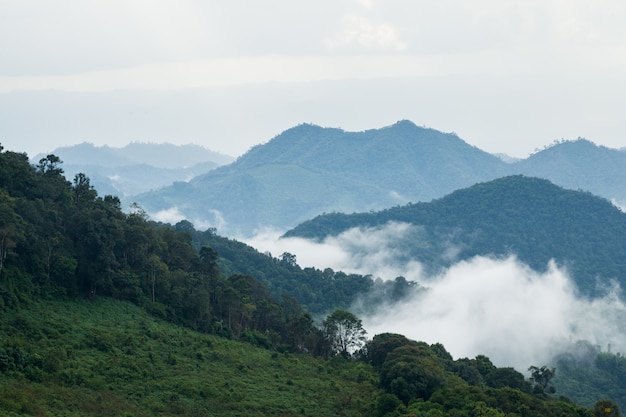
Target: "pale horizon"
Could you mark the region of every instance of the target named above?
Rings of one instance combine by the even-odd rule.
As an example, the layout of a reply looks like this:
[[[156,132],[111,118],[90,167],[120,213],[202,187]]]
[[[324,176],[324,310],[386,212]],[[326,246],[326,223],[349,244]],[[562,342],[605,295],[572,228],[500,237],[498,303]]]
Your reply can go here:
[[[192,143],[235,157],[302,122],[357,131],[384,127],[404,119],[445,132],[456,132],[461,139],[487,152],[523,158],[554,141],[583,137],[599,145],[617,149],[626,147],[626,122],[621,111],[626,107],[626,4],[613,0],[590,3],[581,0],[513,1],[481,0],[469,3],[459,0],[414,2],[407,0],[344,0],[300,4],[279,0],[260,3],[241,0],[227,2],[188,0],[179,2],[134,0],[51,2],[7,0],[0,7],[3,23],[0,27],[0,142],[7,149],[35,154],[84,142],[119,147],[134,141],[181,144]]]

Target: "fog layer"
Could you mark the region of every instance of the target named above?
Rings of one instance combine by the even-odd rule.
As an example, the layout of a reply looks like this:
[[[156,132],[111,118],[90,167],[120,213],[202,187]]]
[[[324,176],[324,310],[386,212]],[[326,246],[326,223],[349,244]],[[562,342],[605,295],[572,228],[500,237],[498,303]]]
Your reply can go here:
[[[579,296],[573,283],[566,271],[551,264],[545,273],[535,272],[512,256],[506,259],[479,257],[457,263],[437,276],[424,276],[420,264],[405,257],[406,253],[398,243],[410,236],[416,236],[414,227],[403,224],[391,224],[386,227],[374,229],[353,229],[319,244],[301,239],[277,239],[277,233],[265,232],[246,242],[262,251],[270,251],[275,257],[285,252],[294,253],[300,266],[330,267],[337,270],[367,274],[384,279],[392,279],[399,275],[417,281],[426,289],[409,301],[386,307],[361,317],[370,338],[379,333],[388,332],[400,333],[412,339],[432,343],[441,342],[455,358],[486,354],[497,366],[512,366],[522,372],[532,365],[543,365],[575,341],[586,340],[605,349],[610,344],[614,352],[624,352],[626,348],[625,326],[622,319],[626,311],[626,307],[620,297],[620,289],[609,281],[604,282],[605,295],[594,300]]]

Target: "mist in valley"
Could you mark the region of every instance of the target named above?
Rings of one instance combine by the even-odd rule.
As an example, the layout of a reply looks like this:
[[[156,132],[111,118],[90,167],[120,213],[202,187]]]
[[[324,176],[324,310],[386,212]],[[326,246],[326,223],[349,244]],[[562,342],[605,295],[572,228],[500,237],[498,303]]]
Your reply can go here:
[[[556,355],[569,350],[577,341],[584,340],[606,351],[610,344],[612,352],[626,352],[626,344],[624,316],[626,307],[621,298],[621,289],[613,282],[598,282],[603,296],[592,299],[580,295],[566,270],[551,263],[543,273],[534,271],[516,259],[514,255],[504,258],[476,257],[470,260],[454,262],[450,267],[433,274],[409,256],[402,243],[404,239],[419,239],[420,229],[404,223],[393,223],[374,229],[352,229],[322,242],[314,242],[297,238],[280,238],[280,231],[264,230],[254,237],[241,240],[263,252],[270,252],[274,257],[286,252],[296,255],[300,267],[332,268],[348,273],[357,273],[387,280],[402,276],[419,284],[420,289],[409,299],[371,311],[358,304],[354,306],[370,337],[383,332],[401,333],[411,339],[434,343],[441,342],[456,359],[485,354],[498,366],[512,366],[523,372],[531,365],[545,365]],[[451,247],[445,256],[454,257],[457,248]]]

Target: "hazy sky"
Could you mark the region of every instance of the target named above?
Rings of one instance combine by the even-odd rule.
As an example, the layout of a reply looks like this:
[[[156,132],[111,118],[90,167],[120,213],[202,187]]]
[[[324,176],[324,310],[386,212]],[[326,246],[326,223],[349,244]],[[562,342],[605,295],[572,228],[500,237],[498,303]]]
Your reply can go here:
[[[7,149],[36,153],[84,141],[121,147],[131,141],[195,143],[235,156],[296,124],[306,122],[354,131],[381,127],[404,118],[446,132],[453,131],[468,142],[488,152],[504,152],[521,157],[558,139],[583,137],[614,148],[626,146],[626,25],[626,3],[616,0],[471,0],[321,0],[308,2],[280,0],[252,1],[148,0],[2,0],[0,10],[0,141]]]

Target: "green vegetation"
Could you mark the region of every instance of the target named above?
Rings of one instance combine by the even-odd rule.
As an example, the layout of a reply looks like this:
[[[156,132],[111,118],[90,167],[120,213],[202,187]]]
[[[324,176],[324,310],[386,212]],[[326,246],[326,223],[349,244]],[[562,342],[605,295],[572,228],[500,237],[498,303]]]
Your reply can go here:
[[[308,355],[281,353],[211,335],[204,334],[157,319],[131,303],[98,297],[94,300],[59,301],[55,300],[34,302],[15,310],[5,310],[0,318],[0,416],[32,415],[37,416],[208,416],[355,416],[368,415],[379,392],[376,386],[376,375],[371,367],[354,361],[326,360]]]
[[[377,335],[367,343],[359,318],[346,310],[335,310],[317,328],[311,315],[298,304],[297,294],[276,296],[270,273],[265,271],[264,283],[238,270],[250,266],[231,244],[233,254],[225,259],[202,239],[215,235],[212,231],[197,233],[186,221],[173,226],[150,222],[138,205],[128,214],[121,212],[119,200],[113,196],[99,197],[84,174],[77,174],[72,184],[64,179],[58,156],[43,157],[37,166],[28,165],[27,155],[0,150],[0,411],[1,415],[73,416],[266,415],[471,417],[475,416],[546,417],[593,416],[591,409],[577,406],[565,398],[553,398],[539,373],[533,385],[512,368],[496,368],[486,356],[454,360],[441,344],[430,345],[393,334]],[[278,259],[263,254],[263,259],[295,273],[278,287],[310,276],[320,278],[315,285],[299,287],[312,291],[338,291],[340,303],[355,295],[354,289],[339,291],[352,283],[332,270],[303,272],[287,252]],[[399,300],[416,287],[401,277],[385,285],[374,283],[367,277],[351,277],[356,282],[370,283],[363,288],[382,286],[383,297]],[[594,404],[594,413],[608,410],[619,417],[619,407],[605,400]],[[219,265],[233,272],[226,276]],[[324,288],[324,280],[334,284]]]
[[[441,344],[429,345],[423,342],[416,342],[397,334],[385,333],[376,336],[366,344],[365,359],[379,372],[380,384],[386,393],[378,397],[376,416],[453,416],[457,417],[484,416],[502,417],[507,416],[545,417],[552,416],[592,416],[588,409],[575,405],[565,397],[557,399],[549,395],[541,384],[533,385],[524,379],[523,375],[511,368],[496,368],[487,357],[480,355],[473,359],[463,358],[455,361]]]
[[[209,245],[194,249],[188,221],[173,227],[148,221],[143,211],[138,206],[129,214],[123,214],[116,196],[99,197],[84,174],[77,174],[73,184],[64,179],[59,158],[53,155],[43,158],[37,167],[30,166],[25,154],[0,152],[0,303],[0,307],[14,308],[22,302],[43,297],[89,297],[106,296],[133,302],[157,317],[207,333],[252,340],[259,345],[293,351],[304,351],[326,354],[323,334],[313,324],[313,319],[285,289],[274,295],[253,276],[239,273],[224,275],[218,265],[219,255]],[[361,289],[355,285],[347,293],[344,303],[350,302]],[[338,280],[329,281],[330,289],[339,287]],[[290,264],[285,266],[297,272],[300,267]],[[359,276],[360,281],[368,284],[372,280]],[[317,289],[323,296],[330,292]],[[275,262],[270,257],[264,256],[266,261]],[[346,289],[352,281],[346,280]]]
[[[175,206],[189,218],[212,220],[207,214],[213,211],[220,212],[212,224],[219,224],[221,235],[253,234],[255,229],[269,226],[284,229],[324,212],[336,211],[347,212],[376,210],[411,201],[427,201],[466,186],[502,175],[509,166],[494,156],[469,145],[455,135],[417,126],[409,121],[401,121],[391,126],[357,133],[305,124],[291,128],[264,144],[255,146],[233,163],[195,178],[188,183],[180,183],[138,196],[137,200],[152,213]]]
[[[83,416],[249,415],[312,416],[422,416],[469,417],[478,415],[544,417],[591,417],[590,409],[577,406],[565,398],[556,399],[524,379],[523,375],[510,368],[496,368],[486,356],[454,360],[442,345],[411,341],[400,335],[382,333],[369,341],[363,350],[345,358],[341,354],[325,359],[305,354],[282,353],[212,335],[207,335],[157,319],[131,303],[99,297],[93,300],[40,300],[3,313],[0,319],[0,415]]]
[[[608,201],[585,192],[566,190],[542,179],[519,176],[502,178],[454,192],[439,200],[396,207],[378,212],[360,213],[350,215],[337,213],[322,215],[303,223],[284,235],[320,239],[330,235],[335,235],[354,227],[379,227],[391,222],[406,222],[418,227],[398,244],[406,248],[407,256],[422,262],[431,273],[456,262],[479,255],[503,257],[513,255],[536,270],[544,271],[552,259],[562,266],[566,266],[582,292],[588,295],[597,295],[596,278],[606,281],[615,279],[626,288],[626,215]],[[448,256],[450,247],[459,248],[454,258]]]
[[[602,352],[598,346],[594,346],[586,342],[580,341],[568,348],[568,353],[562,354],[555,358],[553,365],[558,369],[553,380],[553,384],[559,393],[574,398],[582,405],[592,407],[598,398],[611,398],[622,410],[626,409],[626,393],[623,388],[626,384],[626,359],[621,353]]]
[[[307,311],[320,317],[337,308],[348,309],[358,297],[367,297],[370,306],[397,301],[408,296],[418,289],[417,284],[400,277],[393,281],[382,282],[371,277],[357,274],[348,274],[328,268],[321,270],[310,267],[302,268],[297,264],[295,255],[286,252],[275,258],[271,253],[263,254],[243,243],[217,235],[211,228],[205,232],[195,231],[189,222],[183,221],[176,225],[177,229],[187,230],[191,235],[195,248],[210,247],[219,254],[218,264],[224,275],[241,274],[253,276],[266,286],[275,297],[280,297],[284,294],[288,294],[296,298]]]

